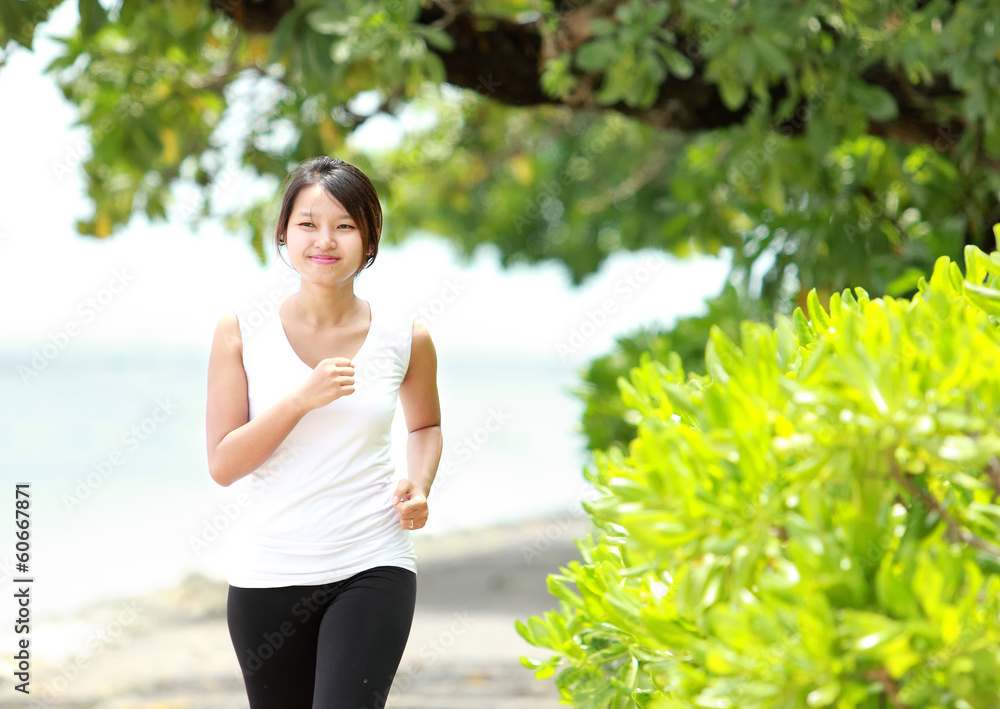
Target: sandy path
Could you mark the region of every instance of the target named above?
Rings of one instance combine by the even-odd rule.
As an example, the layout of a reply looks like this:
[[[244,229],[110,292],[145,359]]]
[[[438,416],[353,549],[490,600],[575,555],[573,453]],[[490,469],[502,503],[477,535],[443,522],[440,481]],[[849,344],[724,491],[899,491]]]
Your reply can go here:
[[[579,554],[571,542],[587,528],[581,519],[566,515],[532,523],[446,537],[417,537],[420,570],[415,623],[386,709],[556,709],[560,704],[552,680],[538,680],[519,663],[522,655],[545,657],[547,653],[524,642],[514,631],[514,620],[545,612],[556,604],[546,590],[545,577]],[[40,658],[35,660],[29,701],[14,691],[7,671],[0,680],[0,706],[16,709],[41,706],[72,709],[247,709],[247,702],[225,622],[225,583],[194,576],[178,587],[138,599],[110,601],[87,611],[87,617],[95,626],[115,629],[114,638],[87,657],[46,666]]]

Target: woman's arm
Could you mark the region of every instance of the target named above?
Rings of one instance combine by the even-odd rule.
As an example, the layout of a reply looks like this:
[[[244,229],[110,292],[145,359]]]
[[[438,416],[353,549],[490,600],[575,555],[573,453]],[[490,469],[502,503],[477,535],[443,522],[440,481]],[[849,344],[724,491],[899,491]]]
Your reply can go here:
[[[260,416],[250,422],[246,375],[242,361],[242,341],[236,316],[230,312],[219,320],[213,341],[208,368],[208,385],[206,411],[206,431],[209,472],[213,479],[222,486],[228,486],[255,470],[275,451],[306,411],[286,398]]]
[[[406,529],[418,529],[425,524],[427,516],[427,499],[439,464],[443,447],[440,406],[436,379],[437,361],[435,348],[426,327],[420,323],[414,323],[409,366],[399,390],[399,394],[409,435],[406,449],[408,479],[400,482],[395,493],[399,501],[397,508],[401,523]]]

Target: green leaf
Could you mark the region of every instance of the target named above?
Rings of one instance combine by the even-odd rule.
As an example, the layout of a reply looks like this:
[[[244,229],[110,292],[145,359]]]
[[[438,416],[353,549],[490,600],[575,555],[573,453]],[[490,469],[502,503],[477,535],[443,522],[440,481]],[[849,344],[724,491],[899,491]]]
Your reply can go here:
[[[597,73],[605,70],[618,58],[619,52],[615,41],[611,39],[600,38],[588,42],[582,45],[577,51],[575,58],[576,65],[584,71]]]
[[[353,31],[354,27],[350,21],[350,16],[339,8],[327,7],[318,7],[307,14],[306,19],[309,26],[316,32],[324,35],[345,36]]]
[[[849,85],[849,94],[864,110],[870,119],[881,122],[892,120],[898,116],[898,109],[895,99],[883,88],[860,82],[854,82]]]
[[[455,43],[453,38],[446,32],[440,28],[417,24],[411,25],[412,30],[424,38],[428,45],[445,52],[450,52],[454,50]]]
[[[668,67],[671,74],[681,79],[688,79],[694,74],[694,66],[689,59],[676,49],[668,45],[660,44],[657,48],[659,55]]]
[[[970,283],[966,281],[963,284],[965,294],[968,298],[972,302],[994,317],[1000,317],[1000,291],[990,288]]]
[[[598,17],[594,19],[590,22],[589,28],[593,35],[599,36],[614,35],[617,31],[618,25],[610,20]]]
[[[735,110],[741,107],[746,102],[747,94],[747,90],[746,85],[742,83],[737,79],[721,80],[718,85],[721,97],[725,106],[731,110]]]
[[[840,682],[836,680],[832,680],[809,693],[806,698],[806,704],[810,707],[822,707],[831,705],[837,699],[841,692],[841,686]]]
[[[782,76],[786,76],[791,74],[795,71],[795,67],[782,50],[772,43],[763,35],[758,33],[750,34],[750,40],[755,51],[760,57],[762,61],[770,70],[772,75]]]
[[[108,19],[106,11],[98,0],[79,0],[78,4],[78,8],[80,19],[80,27],[81,33],[84,38],[88,38],[94,35],[106,24]]]

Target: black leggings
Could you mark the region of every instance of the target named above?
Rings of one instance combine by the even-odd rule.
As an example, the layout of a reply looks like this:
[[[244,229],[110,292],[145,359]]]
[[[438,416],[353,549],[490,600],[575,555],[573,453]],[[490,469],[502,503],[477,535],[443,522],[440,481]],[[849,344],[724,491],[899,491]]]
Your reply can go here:
[[[251,709],[383,709],[411,629],[416,593],[416,575],[405,568],[385,566],[368,569],[348,579],[322,585],[267,588],[228,587],[227,616],[229,631],[242,671]]]

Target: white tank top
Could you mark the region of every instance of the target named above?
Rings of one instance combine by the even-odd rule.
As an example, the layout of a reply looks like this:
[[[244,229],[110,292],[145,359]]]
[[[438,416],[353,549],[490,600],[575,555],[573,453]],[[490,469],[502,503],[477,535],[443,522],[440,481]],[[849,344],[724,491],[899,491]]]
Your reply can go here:
[[[408,368],[413,328],[413,317],[399,317],[371,308],[371,328],[358,354],[351,360],[355,368],[355,392],[305,414],[274,453],[254,472],[240,480],[249,498],[238,532],[227,582],[236,587],[270,587],[320,584],[342,580],[374,566],[397,566],[416,572],[416,559],[410,533],[402,528],[390,500],[395,489],[395,467],[390,457],[391,428],[400,386]],[[247,379],[250,419],[260,415],[303,381],[313,371],[295,353],[286,337],[275,303],[273,312],[263,313],[258,300],[254,308],[235,308],[243,340],[243,362]]]

